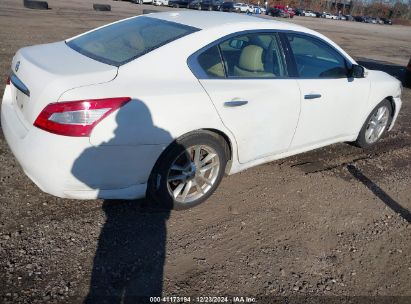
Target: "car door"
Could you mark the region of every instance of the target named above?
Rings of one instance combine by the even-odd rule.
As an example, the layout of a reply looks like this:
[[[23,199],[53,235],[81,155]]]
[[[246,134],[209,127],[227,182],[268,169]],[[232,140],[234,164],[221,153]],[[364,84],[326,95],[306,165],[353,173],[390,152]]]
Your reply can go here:
[[[224,124],[234,135],[237,141],[239,162],[244,163],[266,156],[286,151],[289,147],[297,125],[300,108],[300,93],[296,79],[288,79],[283,53],[276,33],[250,33],[236,36],[214,45],[201,53],[196,59],[202,75],[198,75],[199,80],[214,104]]]
[[[289,53],[294,62],[301,95],[301,114],[295,135],[291,145],[291,149],[296,149],[339,141],[354,135],[358,130],[359,121],[366,106],[370,88],[369,81],[365,78],[354,78],[348,77],[350,64],[340,52],[323,40],[310,35],[294,33],[287,33],[285,41],[289,43]]]

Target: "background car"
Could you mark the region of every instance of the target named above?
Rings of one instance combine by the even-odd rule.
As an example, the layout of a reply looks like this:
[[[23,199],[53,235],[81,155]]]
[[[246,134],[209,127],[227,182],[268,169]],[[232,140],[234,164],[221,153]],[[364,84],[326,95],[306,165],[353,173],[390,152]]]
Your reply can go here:
[[[250,6],[249,8],[248,4],[242,3],[235,3],[234,6],[236,12],[245,13],[249,12],[250,10],[251,12]]]
[[[309,10],[304,12],[304,16],[309,17],[316,17],[316,14],[312,11]]]
[[[278,9],[282,11],[287,15],[288,15],[289,18],[293,18],[295,14],[294,10],[291,7],[282,5],[276,5],[272,7]]]
[[[302,9],[296,9],[295,12],[296,15],[299,16],[304,16],[305,11]]]
[[[230,1],[231,2],[226,2],[222,3],[219,10],[223,12],[234,12],[236,10],[235,3]]]
[[[365,18],[362,16],[354,16],[354,20],[357,22],[365,22]]]
[[[258,6],[251,6],[252,10],[254,11],[251,11],[255,14],[265,14],[266,10],[264,7]]]
[[[208,10],[210,11],[215,10],[219,10],[221,5],[222,5],[222,1],[218,0],[193,0],[188,6],[188,8],[192,9],[203,10]]]
[[[273,17],[288,18],[290,17],[289,13],[284,11],[284,10],[277,8],[271,7],[267,9],[265,14]]]
[[[153,5],[158,6],[168,6],[168,2],[170,1],[167,0],[153,0]]]
[[[337,20],[338,18],[337,16],[329,13],[324,13],[322,16],[323,18]]]
[[[344,15],[346,19],[346,21],[354,21],[354,17],[351,15]]]
[[[153,0],[133,0],[134,3],[141,4],[152,4],[153,2]]]
[[[168,5],[168,6],[176,8],[187,8],[188,6],[193,0],[169,0]]]
[[[392,20],[390,19],[384,18],[380,18],[383,22],[385,24],[392,25]]]

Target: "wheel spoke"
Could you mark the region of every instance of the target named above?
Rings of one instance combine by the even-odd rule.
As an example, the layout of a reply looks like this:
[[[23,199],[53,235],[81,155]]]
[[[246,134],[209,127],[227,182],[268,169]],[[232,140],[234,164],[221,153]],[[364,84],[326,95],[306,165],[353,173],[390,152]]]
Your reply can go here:
[[[185,152],[185,155],[187,159],[188,163],[191,163],[193,159],[193,148],[192,147],[188,148]]]
[[[212,182],[208,179],[200,175],[199,175],[196,177],[205,183],[211,186],[212,186]]]
[[[180,171],[185,171],[187,166],[183,167],[179,165],[178,165],[175,164],[171,166],[171,170]]]
[[[186,198],[188,193],[190,190],[192,186],[192,182],[191,180],[189,181],[185,184],[184,192],[183,190],[182,197],[182,201],[184,202]]]
[[[385,107],[381,107],[381,109],[380,107],[377,113],[377,118],[379,122],[383,117],[385,115],[386,109]]]
[[[173,194],[174,198],[175,198],[179,195],[185,184],[183,183],[180,184],[174,189]]]
[[[201,150],[201,146],[196,146],[194,149],[194,158],[193,160],[196,166],[199,166],[200,164],[200,158]]]
[[[375,130],[375,129],[374,127],[370,127],[366,132],[365,136],[370,140],[371,140],[371,138]]]
[[[371,119],[369,123],[369,124],[371,127],[375,127],[378,123],[373,119]]]
[[[203,173],[207,172],[209,170],[218,165],[218,162],[213,162],[200,168],[200,172]]]
[[[186,175],[182,174],[181,175],[169,176],[168,179],[169,182],[172,181],[185,180],[186,179]]]
[[[380,125],[377,132],[375,133],[377,134],[376,138],[378,139],[382,134],[385,128],[385,125]]]
[[[218,154],[213,153],[209,153],[201,162],[200,165],[202,166],[206,164],[216,156]]]
[[[197,181],[197,180],[196,178],[196,183],[195,184],[197,191],[203,194],[206,193],[204,191]]]

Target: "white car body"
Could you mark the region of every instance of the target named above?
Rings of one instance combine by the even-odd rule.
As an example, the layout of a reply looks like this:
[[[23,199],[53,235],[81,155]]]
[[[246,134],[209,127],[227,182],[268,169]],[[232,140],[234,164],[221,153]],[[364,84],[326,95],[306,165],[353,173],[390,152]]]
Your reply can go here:
[[[265,8],[258,6],[253,6],[251,5],[250,7],[252,12],[255,14],[265,14],[266,10]]]
[[[325,15],[326,20],[327,19],[331,19],[335,20],[339,18],[338,17],[334,15],[327,13]]]
[[[247,11],[251,11],[251,9],[247,4],[243,3],[235,3],[234,6],[235,9],[241,11],[239,12],[246,13]]]
[[[309,17],[316,17],[316,14],[313,12],[309,11],[305,11],[304,14],[304,16]]]
[[[168,6],[168,2],[170,1],[167,0],[153,0],[153,5],[158,6]]]
[[[339,142],[354,141],[371,110],[386,97],[392,100],[395,111],[391,129],[401,107],[401,89],[399,81],[383,72],[369,70],[366,77],[349,81],[345,79],[197,79],[187,64],[187,59],[199,50],[218,39],[239,32],[253,30],[294,31],[318,37],[340,52],[353,64],[357,63],[336,44],[321,34],[297,25],[259,18],[251,18],[230,13],[209,12],[205,19],[204,12],[187,11],[151,14],[143,16],[189,25],[201,30],[173,41],[117,68],[91,59],[71,49],[63,42],[27,47],[18,51],[12,61],[12,71],[30,90],[30,97],[19,91],[13,83],[6,86],[1,107],[1,124],[7,142],[24,171],[43,191],[59,197],[80,199],[109,198],[133,199],[145,196],[150,172],[163,151],[176,139],[193,131],[206,129],[226,136],[232,150],[226,173],[232,174],[260,164]],[[73,101],[104,98],[128,95],[133,101],[109,115],[94,127],[89,137],[75,137],[55,135],[32,125],[42,110],[51,102]],[[241,98],[249,101],[247,106],[236,108],[224,107],[225,101]],[[323,97],[314,101],[304,99],[305,94],[319,92]],[[79,170],[84,179],[79,178]]]

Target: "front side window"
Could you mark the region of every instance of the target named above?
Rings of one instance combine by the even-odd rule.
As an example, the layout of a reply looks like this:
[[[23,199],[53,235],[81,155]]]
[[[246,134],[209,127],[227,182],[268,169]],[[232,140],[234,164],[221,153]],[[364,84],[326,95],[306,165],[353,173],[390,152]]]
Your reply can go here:
[[[341,55],[329,45],[317,39],[308,36],[296,34],[287,34],[288,39],[296,64],[299,76],[302,78],[343,78],[347,77],[347,71],[346,62],[343,56]]]
[[[175,40],[199,30],[196,28],[176,23],[149,17],[137,17],[129,19],[101,28],[68,41],[67,45],[73,49],[86,56],[101,62],[116,66],[122,65],[155,49]]]
[[[255,33],[238,36],[229,39],[219,44],[219,46],[227,75],[227,77],[238,78],[270,78],[285,77],[285,69],[282,57],[282,52],[278,42],[277,35],[269,33]]]

